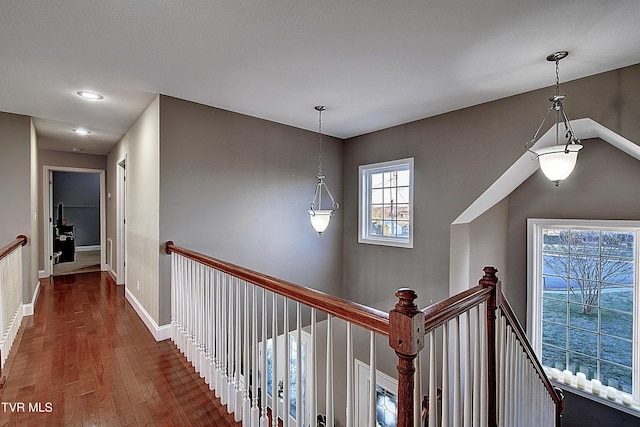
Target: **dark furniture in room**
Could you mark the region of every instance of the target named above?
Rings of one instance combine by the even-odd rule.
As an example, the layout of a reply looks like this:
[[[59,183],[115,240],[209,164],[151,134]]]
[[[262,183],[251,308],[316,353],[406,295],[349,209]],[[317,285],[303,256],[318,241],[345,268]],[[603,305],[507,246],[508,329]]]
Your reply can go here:
[[[67,262],[75,262],[75,225],[55,225],[53,231],[54,236],[53,255],[55,264]]]

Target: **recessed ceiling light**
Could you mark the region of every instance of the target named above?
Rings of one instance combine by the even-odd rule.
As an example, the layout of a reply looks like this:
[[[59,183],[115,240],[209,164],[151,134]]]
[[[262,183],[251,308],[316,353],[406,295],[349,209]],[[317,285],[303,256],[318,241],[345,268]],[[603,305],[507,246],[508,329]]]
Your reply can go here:
[[[88,135],[92,133],[89,130],[83,129],[78,128],[73,130],[76,134],[81,135]]]
[[[85,99],[90,100],[101,100],[105,98],[102,94],[95,92],[83,90],[77,91],[77,95]]]

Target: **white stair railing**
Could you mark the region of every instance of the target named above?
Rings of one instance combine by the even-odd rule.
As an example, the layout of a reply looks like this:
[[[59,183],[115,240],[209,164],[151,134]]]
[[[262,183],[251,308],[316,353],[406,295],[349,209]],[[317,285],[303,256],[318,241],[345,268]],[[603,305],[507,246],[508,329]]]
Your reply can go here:
[[[28,241],[26,237],[21,235],[17,237],[14,241],[0,249],[0,388],[4,382],[4,377],[2,371],[16,336],[22,320],[23,314],[22,303],[23,279],[22,256],[22,248]]]
[[[550,384],[502,293],[493,268],[485,268],[485,276],[478,286],[419,311],[413,302],[418,296],[408,288],[397,291],[398,303],[389,314],[207,257],[168,242],[164,249],[172,256],[172,339],[234,417],[248,427],[315,426],[320,415],[326,425],[365,426],[375,427],[377,422],[378,373],[377,335],[383,335],[398,357],[398,387],[387,391],[397,394],[397,425],[401,427],[422,427],[425,420],[431,426],[518,426],[525,420],[535,420],[536,425],[557,425],[562,408],[562,397]],[[369,361],[368,390],[364,389],[354,373],[356,357]],[[364,349],[368,336],[369,352]]]
[[[373,389],[367,393],[371,408],[370,425],[375,427],[375,334],[388,335],[388,314],[219,261],[168,243],[167,252],[171,254],[172,340],[235,419],[250,427],[301,427],[316,426],[319,414],[328,426],[348,422],[350,426],[360,425],[354,420],[354,408],[358,399],[354,377],[354,328],[359,330],[360,336],[370,333]],[[348,390],[345,401],[336,401],[335,392],[339,393]],[[352,350],[344,357],[336,358],[346,347]],[[320,362],[325,375],[318,375]],[[342,377],[333,374],[343,371],[348,373]],[[347,331],[344,342],[342,331]]]

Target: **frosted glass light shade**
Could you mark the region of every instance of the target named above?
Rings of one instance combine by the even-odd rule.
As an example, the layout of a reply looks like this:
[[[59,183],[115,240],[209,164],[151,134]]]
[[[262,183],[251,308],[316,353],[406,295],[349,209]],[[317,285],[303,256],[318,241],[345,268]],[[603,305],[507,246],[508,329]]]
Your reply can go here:
[[[584,147],[579,144],[570,144],[568,145],[555,145],[533,150],[539,157],[540,166],[546,177],[557,185],[569,176],[575,167],[577,159],[578,151]]]
[[[310,220],[313,227],[316,232],[320,235],[326,230],[329,224],[333,211],[334,210],[309,210]]]

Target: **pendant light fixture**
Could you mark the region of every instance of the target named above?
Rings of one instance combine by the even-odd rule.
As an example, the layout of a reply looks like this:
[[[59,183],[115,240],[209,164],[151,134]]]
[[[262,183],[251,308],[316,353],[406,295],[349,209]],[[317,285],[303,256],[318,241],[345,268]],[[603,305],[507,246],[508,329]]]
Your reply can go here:
[[[315,190],[308,212],[310,216],[311,223],[315,231],[320,235],[326,230],[333,215],[335,210],[339,209],[339,205],[334,199],[331,193],[325,183],[325,176],[322,172],[322,113],[326,108],[323,106],[316,106],[315,109],[319,113],[318,138],[319,151],[318,158],[318,172]],[[323,189],[328,195],[331,201],[331,209],[322,209],[322,195]]]
[[[568,52],[564,51],[560,51],[547,56],[547,60],[556,64],[556,77],[555,94],[548,99],[553,103],[548,109],[540,125],[531,140],[525,144],[525,148],[535,154],[539,161],[542,170],[546,177],[558,186],[560,182],[567,178],[571,173],[575,167],[579,150],[583,148],[580,141],[575,135],[563,105],[563,101],[566,96],[559,93],[559,61],[567,57]],[[544,124],[549,116],[551,111],[555,112],[556,119],[555,124],[555,145],[539,148],[533,148],[537,141],[538,135]],[[564,125],[564,141],[561,141],[560,132],[561,134],[560,123]]]

